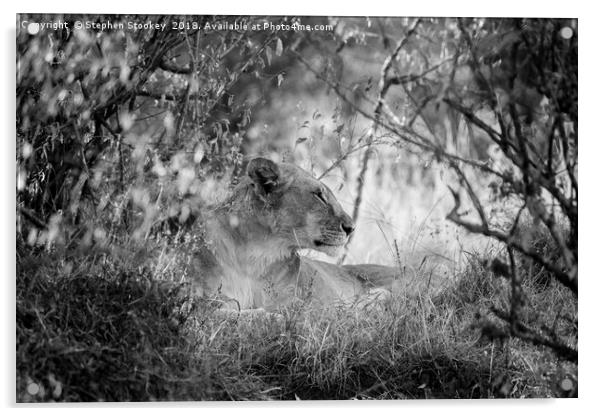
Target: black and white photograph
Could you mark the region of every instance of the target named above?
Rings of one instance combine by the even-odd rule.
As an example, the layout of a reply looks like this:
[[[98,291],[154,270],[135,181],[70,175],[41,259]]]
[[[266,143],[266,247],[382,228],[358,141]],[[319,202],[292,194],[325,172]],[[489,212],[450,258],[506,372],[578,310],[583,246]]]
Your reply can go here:
[[[16,216],[15,337],[15,403],[84,402],[181,402],[484,399],[575,399],[578,394],[578,17],[397,16],[153,14],[21,14],[16,14]]]

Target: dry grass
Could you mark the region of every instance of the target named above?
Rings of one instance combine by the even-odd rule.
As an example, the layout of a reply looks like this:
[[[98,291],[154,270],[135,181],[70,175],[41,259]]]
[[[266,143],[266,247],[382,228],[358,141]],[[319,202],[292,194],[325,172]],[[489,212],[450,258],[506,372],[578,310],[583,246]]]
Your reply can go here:
[[[540,397],[576,395],[576,366],[557,360],[550,351],[515,340],[502,342],[482,337],[480,324],[491,319],[487,311],[491,305],[505,306],[507,283],[491,274],[474,259],[456,281],[417,294],[401,293],[377,307],[364,309],[333,307],[326,311],[307,311],[299,304],[282,310],[284,321],[261,315],[246,319],[229,317],[215,311],[205,301],[190,296],[186,285],[156,278],[154,270],[108,255],[69,257],[63,254],[20,254],[17,281],[17,401],[94,401],[322,399],[382,399]],[[561,286],[534,282],[527,284],[530,312],[524,319],[552,324],[571,342],[576,343],[576,330],[557,316],[576,317],[576,304]]]

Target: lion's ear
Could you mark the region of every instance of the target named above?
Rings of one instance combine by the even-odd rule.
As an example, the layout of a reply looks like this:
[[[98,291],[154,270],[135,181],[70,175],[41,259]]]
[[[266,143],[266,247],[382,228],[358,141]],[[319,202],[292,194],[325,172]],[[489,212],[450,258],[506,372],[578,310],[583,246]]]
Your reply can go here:
[[[247,175],[253,180],[255,187],[261,195],[266,195],[274,191],[278,186],[280,182],[280,171],[277,164],[265,158],[258,157],[249,161],[247,168]]]

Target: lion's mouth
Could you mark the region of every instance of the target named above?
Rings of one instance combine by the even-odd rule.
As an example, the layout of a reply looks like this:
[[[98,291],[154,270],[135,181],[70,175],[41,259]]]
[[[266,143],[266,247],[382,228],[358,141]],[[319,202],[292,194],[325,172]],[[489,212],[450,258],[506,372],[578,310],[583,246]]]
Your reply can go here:
[[[319,240],[314,240],[314,245],[317,247],[321,247],[325,246],[330,247],[338,247],[343,245],[345,243],[332,243]]]

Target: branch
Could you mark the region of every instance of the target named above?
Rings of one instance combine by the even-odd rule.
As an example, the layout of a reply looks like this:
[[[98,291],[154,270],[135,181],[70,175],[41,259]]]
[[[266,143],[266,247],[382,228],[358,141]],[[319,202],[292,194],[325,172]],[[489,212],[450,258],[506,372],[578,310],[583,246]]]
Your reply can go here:
[[[327,79],[323,74],[315,69],[299,54],[293,51],[300,62],[319,79],[327,85],[347,104],[356,112],[372,122],[401,138],[403,141],[415,146],[424,151],[432,154],[442,159],[446,159],[458,161],[507,181],[511,179],[505,174],[494,170],[485,163],[481,163],[448,153],[442,149],[434,146],[422,135],[412,130],[405,128],[401,122],[391,111],[385,102],[383,105],[383,113],[393,121],[375,120],[374,115],[361,108],[354,102],[347,97],[338,83],[336,84]],[[370,99],[364,97],[366,101],[373,103]],[[420,141],[413,138],[409,135],[415,136]],[[343,89],[348,89],[344,85]]]
[[[577,180],[574,174],[574,163],[570,163],[568,154],[569,148],[569,141],[565,130],[562,122],[558,122],[558,128],[561,136],[563,147],[563,153],[565,164],[571,183],[571,184],[575,191],[575,200],[577,200],[578,186]]]
[[[373,112],[373,116],[367,139],[367,147],[363,156],[361,169],[357,181],[356,194],[352,216],[352,219],[355,224],[358,220],[364,185],[364,179],[368,168],[368,164],[370,156],[370,148],[373,142],[381,115],[387,92],[393,82],[398,77],[392,78],[388,77],[388,73],[400,52],[417,29],[421,21],[419,17],[414,23],[405,36],[398,43],[393,53],[386,58],[381,69],[381,75],[379,83],[379,89],[378,100]],[[345,253],[338,262],[343,263],[346,256],[346,251],[352,241],[353,234],[351,234],[345,246]]]
[[[161,101],[166,100],[164,101],[169,101],[178,102],[183,98],[186,93],[186,91],[181,95],[162,93],[161,92],[149,91],[145,89],[139,89],[134,93],[138,96],[146,97],[155,99]],[[194,100],[203,96],[203,94],[191,94],[189,97],[190,100]]]
[[[453,168],[461,179],[464,184],[464,186],[467,191],[473,205],[476,209],[483,227],[488,227],[488,222],[486,217],[485,212],[477,196],[465,175],[456,163],[451,163],[452,168]]]
[[[318,181],[322,179],[329,173],[338,166],[344,161],[352,154],[364,148],[369,146],[369,144],[365,143],[349,149],[342,155],[338,158],[326,169],[317,177]]]
[[[452,100],[444,97],[443,101],[464,115],[468,120],[487,133],[494,142],[499,145],[506,156],[518,167],[523,171],[523,176],[526,172],[530,172],[523,163],[525,160],[518,160],[516,156],[518,154],[526,153],[516,148],[514,144],[505,138],[505,133],[501,134],[492,128],[479,118],[473,114],[471,110]],[[558,202],[567,216],[577,216],[577,209],[570,199],[567,199],[558,188],[552,179],[547,179],[540,175],[530,177],[531,180],[547,190]],[[539,171],[539,167],[525,155],[526,161],[529,165],[534,167],[536,171]],[[509,151],[508,144],[514,151],[514,153]],[[525,191],[525,195],[529,194]]]
[[[513,318],[507,313],[492,306],[491,310],[496,316],[506,322],[510,323],[510,331],[511,335],[531,343],[537,346],[545,346],[552,349],[560,356],[572,362],[578,362],[578,351],[575,349],[565,344],[543,336],[534,329],[521,322],[515,322],[512,326]]]
[[[472,110],[466,107],[455,101],[448,98],[443,98],[442,102],[443,101],[455,110],[459,112],[466,117],[466,119],[474,124],[485,132],[490,136],[493,141],[501,147],[505,144],[502,143],[503,138],[502,133],[498,132],[482,120],[475,115]],[[514,147],[514,150],[518,150],[513,144],[509,144]]]
[[[388,78],[387,82],[391,85],[404,85],[421,80],[423,78],[430,73],[438,69],[446,63],[454,60],[454,56],[450,58],[446,59],[431,67],[419,74],[411,74],[400,76],[392,76]]]
[[[191,67],[180,67],[167,61],[168,60],[163,60],[159,63],[158,67],[163,70],[169,72],[176,73],[174,74],[179,74],[188,75],[192,73],[192,71]]]
[[[177,101],[178,97],[172,94],[161,93],[153,92],[145,90],[137,90],[135,95],[146,97],[153,98],[160,101],[164,100],[171,101]]]
[[[264,40],[262,44],[254,53],[249,55],[244,63],[240,64],[236,69],[231,72],[230,78],[228,82],[221,89],[221,93],[215,97],[212,105],[209,105],[207,109],[205,110],[206,114],[211,114],[221,99],[234,85],[239,80],[240,74],[244,73],[250,65],[256,61],[259,56],[263,53],[266,47],[270,42],[274,40],[276,36],[276,32],[274,32]]]
[[[543,258],[540,254],[534,251],[512,235],[508,235],[494,229],[489,228],[487,225],[481,225],[462,220],[458,211],[460,206],[460,201],[459,194],[450,187],[450,190],[454,198],[455,205],[446,218],[473,233],[477,233],[487,237],[491,237],[518,251],[534,260],[555,276],[559,282],[571,290],[576,296],[578,293],[578,279],[575,265],[566,265],[571,268],[568,273],[563,270],[559,267]]]
[[[22,216],[32,223],[33,225],[42,230],[47,229],[47,225],[41,220],[31,211],[25,208],[21,207],[18,209]]]

